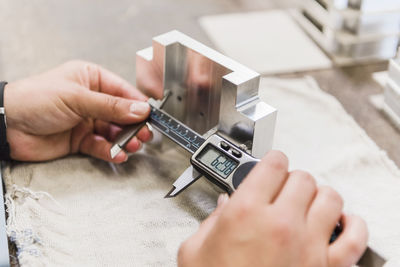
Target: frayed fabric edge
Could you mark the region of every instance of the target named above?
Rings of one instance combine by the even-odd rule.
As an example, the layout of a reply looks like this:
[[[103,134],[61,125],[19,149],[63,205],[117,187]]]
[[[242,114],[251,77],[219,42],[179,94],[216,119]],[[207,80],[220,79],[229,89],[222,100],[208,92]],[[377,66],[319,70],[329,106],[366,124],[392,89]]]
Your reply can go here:
[[[30,262],[29,258],[34,257],[36,258],[42,256],[42,251],[41,249],[44,245],[39,235],[32,226],[18,223],[17,219],[18,213],[16,203],[18,201],[23,201],[29,198],[30,199],[37,201],[44,197],[49,198],[53,203],[59,207],[61,206],[49,193],[41,191],[35,192],[28,188],[24,187],[20,187],[15,184],[13,184],[7,191],[5,195],[5,204],[8,215],[6,222],[6,230],[11,242],[15,244],[17,251],[17,257],[21,265],[22,264]]]

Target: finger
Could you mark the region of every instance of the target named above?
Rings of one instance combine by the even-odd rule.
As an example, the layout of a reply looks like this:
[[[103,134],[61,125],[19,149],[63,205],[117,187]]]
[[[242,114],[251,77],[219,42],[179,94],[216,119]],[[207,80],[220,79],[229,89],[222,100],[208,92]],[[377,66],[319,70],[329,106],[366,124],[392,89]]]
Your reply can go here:
[[[150,111],[150,107],[147,102],[126,99],[105,94],[86,90],[81,90],[78,96],[73,99],[70,103],[70,105],[75,112],[82,117],[86,118],[87,117],[120,124],[131,124],[140,122],[147,118]]]
[[[366,249],[367,245],[368,237],[368,232],[366,224],[364,220],[357,216],[352,216],[344,215],[342,222],[343,226],[343,230],[336,241],[332,243],[329,247],[328,254],[328,258],[329,266],[336,267],[344,267],[353,266],[359,260]]]
[[[114,124],[100,120],[96,120],[94,124],[94,129],[96,134],[103,136],[105,138],[109,141],[113,142],[122,130],[122,128]]]
[[[280,193],[275,202],[278,205],[283,206],[292,210],[292,212],[306,216],[309,208],[317,192],[317,188],[315,180],[309,173],[302,171],[298,170],[290,173],[288,179]]]
[[[333,232],[342,215],[343,201],[340,195],[334,190],[330,187],[326,186],[321,186],[318,190],[314,200],[308,212],[307,219],[310,224],[311,228],[319,235],[326,237],[326,241],[328,245],[328,243]]]
[[[278,194],[286,181],[288,174],[288,159],[282,152],[276,151],[270,151],[253,169],[239,187],[237,191],[232,197],[232,201],[236,201],[241,202],[242,197],[244,197],[250,201],[261,202],[272,202]]]
[[[128,152],[131,153],[137,152],[137,151],[141,149],[142,145],[142,142],[135,136],[126,144],[124,149]]]
[[[198,238],[196,238],[199,243],[202,243],[204,240],[209,234],[209,232],[213,229],[216,222],[229,200],[229,196],[225,193],[226,194],[221,194],[218,199],[217,206],[215,210],[207,217],[207,219],[202,222],[197,233],[196,234]]]
[[[229,200],[229,196],[226,194],[221,194],[218,199],[218,204],[216,210],[210,214],[208,218],[202,222],[200,226],[198,231],[189,239],[184,242],[181,246],[178,253],[178,262],[181,264],[188,266],[193,263],[190,259],[193,259],[190,254],[198,252],[205,242],[206,238],[210,236],[210,232],[216,228],[215,226],[217,222],[219,217],[224,209],[224,208]]]
[[[122,130],[122,128],[118,126],[111,123],[100,120],[96,120],[94,125],[95,133],[104,137],[109,141],[112,142],[117,138],[119,134]],[[140,142],[147,142],[151,140],[153,135],[152,134],[152,133],[147,126],[145,126],[137,133],[139,134],[136,135]]]
[[[145,126],[139,131],[137,135],[138,139],[142,142],[146,142],[150,141],[153,137],[153,133],[151,132],[147,126],[147,125]]]
[[[116,96],[144,101],[148,98],[141,92],[127,81],[110,71],[96,64],[84,62],[84,67],[87,72],[89,87],[92,90]]]
[[[87,134],[83,139],[81,143],[79,148],[80,152],[94,157],[100,159],[107,161],[116,163],[120,163],[125,162],[128,158],[127,154],[122,150],[115,158],[111,159],[110,151],[112,144],[103,137],[98,135],[92,134]]]
[[[95,133],[102,136],[108,141],[113,142],[121,131],[123,129],[119,127],[110,123],[105,122],[98,119],[95,123]],[[140,149],[142,145],[142,141],[137,137],[133,137],[125,146],[125,150],[130,153],[134,153]],[[146,128],[139,131],[141,131],[146,132]],[[147,135],[147,133],[142,133],[139,135]]]

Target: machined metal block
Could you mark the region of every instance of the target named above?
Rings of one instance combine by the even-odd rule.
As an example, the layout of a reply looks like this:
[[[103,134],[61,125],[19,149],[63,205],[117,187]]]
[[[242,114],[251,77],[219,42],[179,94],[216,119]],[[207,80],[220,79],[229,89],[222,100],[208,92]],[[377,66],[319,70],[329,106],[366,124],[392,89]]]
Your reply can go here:
[[[373,103],[377,108],[382,110],[387,117],[393,124],[396,127],[400,130],[400,87],[389,75],[385,84],[384,90],[383,97],[379,95]],[[378,99],[384,99],[383,100]]]
[[[400,86],[400,57],[393,59],[390,60],[389,65],[388,74],[389,78],[399,86]]]
[[[333,30],[328,27],[326,27],[316,19],[306,10],[302,10],[301,12],[297,11],[292,12],[293,16],[300,25],[321,48],[330,55],[335,63],[340,65],[344,65],[376,60],[386,60],[394,57],[398,46],[400,34],[380,35],[355,35],[348,32]]]
[[[327,5],[333,6],[334,7],[338,9],[350,9],[359,10],[363,12],[375,12],[391,10],[400,9],[400,2],[397,0],[319,0],[322,2]]]
[[[340,10],[343,9],[347,9],[349,6],[349,0],[318,0],[320,1],[322,5],[326,6],[333,7]]]
[[[260,78],[259,74],[193,39],[177,31],[172,31],[153,38],[153,46],[137,52],[136,61],[137,87],[150,96],[161,98],[164,90],[170,90],[171,94],[164,106],[164,110],[200,134],[206,137],[215,132],[225,137],[237,145],[242,147],[255,157],[260,158],[271,149],[277,110],[260,100],[258,93]]]
[[[390,10],[383,12],[365,12],[348,8],[344,9],[339,9],[332,5],[327,4],[322,0],[303,0],[301,3],[303,9],[323,26],[325,31],[327,30],[348,32],[357,35],[377,35],[398,34],[400,31],[400,9],[394,10]]]
[[[386,84],[384,92],[384,101],[387,106],[398,116],[400,116],[400,86],[397,85],[394,81],[389,78]]]
[[[365,12],[369,12],[384,11],[391,10],[400,9],[400,2],[397,0],[348,0],[348,6],[349,8],[358,9]]]

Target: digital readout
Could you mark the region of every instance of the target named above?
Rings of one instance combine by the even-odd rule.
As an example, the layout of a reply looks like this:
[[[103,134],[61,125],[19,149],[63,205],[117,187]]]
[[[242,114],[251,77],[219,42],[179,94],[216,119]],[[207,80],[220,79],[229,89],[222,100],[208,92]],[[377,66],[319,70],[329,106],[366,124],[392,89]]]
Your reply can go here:
[[[224,178],[227,178],[238,165],[238,163],[211,145],[207,145],[200,153],[196,158],[199,161],[205,165],[213,171]]]

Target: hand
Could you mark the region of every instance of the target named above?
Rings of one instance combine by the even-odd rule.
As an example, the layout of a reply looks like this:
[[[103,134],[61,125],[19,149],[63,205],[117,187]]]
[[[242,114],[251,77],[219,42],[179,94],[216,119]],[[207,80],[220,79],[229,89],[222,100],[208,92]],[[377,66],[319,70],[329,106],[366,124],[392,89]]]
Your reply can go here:
[[[314,178],[308,173],[301,171],[288,172],[288,160],[281,152],[271,151],[262,160],[250,173],[230,199],[226,195],[219,198],[219,204],[217,208],[202,224],[197,232],[181,246],[178,257],[179,266],[207,267],[220,266],[257,266],[280,267],[286,266],[323,267],[347,267],[357,262],[366,248],[367,238],[367,228],[363,220],[355,216],[349,216],[342,213],[343,200],[331,187],[317,187]],[[339,219],[343,225],[343,231],[333,243],[329,244],[330,237]]]
[[[118,125],[137,123],[145,119],[149,114],[150,108],[146,101],[147,97],[123,79],[95,64],[79,61],[71,61],[45,73],[22,80],[8,84],[5,88],[4,95],[4,101],[7,120],[7,135],[11,152],[11,158],[23,161],[41,161],[48,160],[79,152],[104,160],[119,163],[126,161],[128,156],[125,152],[121,152],[112,160],[110,155],[111,142],[121,130]],[[134,152],[140,148],[142,142],[148,141],[151,137],[151,132],[145,127],[128,144],[126,148],[128,152]]]

